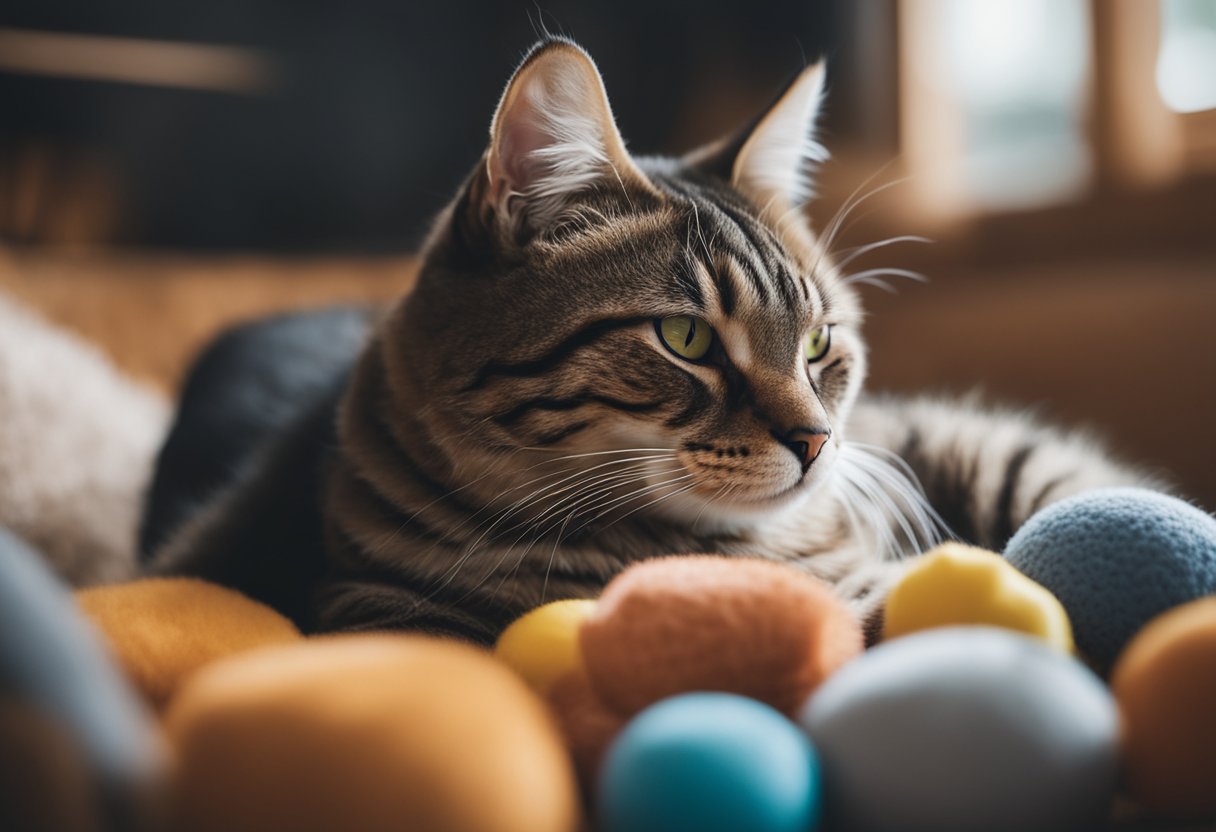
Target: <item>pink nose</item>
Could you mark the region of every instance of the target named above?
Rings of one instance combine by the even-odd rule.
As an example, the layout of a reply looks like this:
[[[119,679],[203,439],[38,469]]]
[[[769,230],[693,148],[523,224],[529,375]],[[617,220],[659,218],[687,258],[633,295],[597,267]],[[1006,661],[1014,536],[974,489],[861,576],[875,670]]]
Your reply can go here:
[[[801,428],[797,428],[780,437],[779,441],[793,452],[804,469],[810,466],[815,460],[832,434],[829,429],[821,429],[813,430]]]

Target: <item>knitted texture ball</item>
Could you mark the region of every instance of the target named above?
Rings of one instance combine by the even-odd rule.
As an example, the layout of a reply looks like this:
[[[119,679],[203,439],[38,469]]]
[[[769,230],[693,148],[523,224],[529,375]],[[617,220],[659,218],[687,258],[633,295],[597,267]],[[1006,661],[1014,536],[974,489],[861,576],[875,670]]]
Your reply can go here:
[[[452,641],[416,636],[370,634],[327,636],[243,653],[212,664],[191,677],[171,702],[163,724],[178,753],[180,777],[171,828],[180,832],[262,832],[266,830],[369,832],[569,832],[577,826],[577,794],[570,764],[546,709],[516,674],[476,648]]]
[[[756,698],[789,715],[795,713],[810,692],[835,670],[862,651],[862,634],[858,621],[825,584],[785,565],[755,559],[708,556],[683,556],[642,561],[626,569],[607,586],[597,606],[579,630],[583,659],[590,681],[603,702],[622,716],[630,716],[665,697],[692,691],[723,691]]]
[[[1019,572],[1000,556],[993,552],[949,541],[916,559],[887,597],[884,612],[884,638],[888,639],[935,627],[965,625],[991,625],[1023,632],[1067,653],[1073,650],[1071,627],[1063,607],[1051,593]]]
[[[689,693],[656,703],[633,719],[611,746],[600,776],[597,810],[600,832],[807,832],[815,827],[820,805],[820,771],[814,750],[796,726],[772,708],[753,700],[728,693]]]
[[[296,641],[302,638],[295,626],[276,611],[235,591],[209,582],[190,578],[150,578],[137,581],[100,586],[77,591],[76,599],[81,609],[105,636],[113,653],[135,686],[156,709],[163,709],[186,679],[198,670],[222,658],[250,649]]]
[[[105,652],[103,641],[75,607],[68,589],[50,572],[39,554],[0,527],[0,830],[50,829],[75,832],[121,829],[135,831],[162,828],[161,808],[169,783],[170,755],[152,717]]]
[[[1079,662],[1035,639],[1004,629],[968,626],[937,628],[901,637],[873,648],[831,677],[811,697],[800,718],[823,762],[825,828],[853,832],[1063,832],[1097,828],[1108,812],[1116,787],[1118,720],[1116,704],[1099,679]]]
[[[1057,503],[1032,516],[1007,544],[1005,555],[1016,568],[1054,593],[1061,600],[1072,622],[1078,649],[1105,671],[1131,639],[1152,618],[1174,607],[1216,591],[1216,519],[1177,498],[1138,488],[1095,490]]]
[[[1135,801],[1159,813],[1181,817],[1202,818],[1216,816],[1216,690],[1216,595],[1187,604],[1155,619],[1137,636],[1119,658],[1112,673],[1111,685],[1123,717],[1122,762],[1125,789]]]
[[[511,624],[500,636],[495,647],[495,656],[518,672],[534,690],[544,694],[561,676],[581,671],[582,661],[579,643],[579,630],[583,622],[595,609],[596,601],[581,599],[567,599],[548,603],[530,611]]]

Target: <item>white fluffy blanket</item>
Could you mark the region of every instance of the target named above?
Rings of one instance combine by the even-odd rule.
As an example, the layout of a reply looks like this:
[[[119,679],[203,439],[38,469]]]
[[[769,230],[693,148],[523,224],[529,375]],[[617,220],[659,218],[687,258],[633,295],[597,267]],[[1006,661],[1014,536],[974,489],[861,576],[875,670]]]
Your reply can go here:
[[[150,478],[154,457],[168,427],[169,409],[166,400],[123,376],[97,348],[52,325],[0,293],[0,526],[6,527],[43,552],[59,574],[76,586],[121,579],[130,573],[135,562],[136,535],[141,499]]]

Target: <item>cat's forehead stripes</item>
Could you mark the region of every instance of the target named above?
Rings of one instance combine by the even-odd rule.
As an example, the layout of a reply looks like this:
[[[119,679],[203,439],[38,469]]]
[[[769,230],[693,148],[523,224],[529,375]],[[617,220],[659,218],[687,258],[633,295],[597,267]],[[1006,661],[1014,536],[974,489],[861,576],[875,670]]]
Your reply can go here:
[[[733,194],[727,190],[662,174],[654,176],[656,183],[678,202],[687,206],[688,235],[690,246],[702,260],[712,279],[724,315],[734,315],[743,297],[751,301],[749,305],[786,310],[796,315],[810,313],[821,316],[827,305],[823,289],[814,279],[803,275],[804,269],[792,262],[774,233],[763,223]]]

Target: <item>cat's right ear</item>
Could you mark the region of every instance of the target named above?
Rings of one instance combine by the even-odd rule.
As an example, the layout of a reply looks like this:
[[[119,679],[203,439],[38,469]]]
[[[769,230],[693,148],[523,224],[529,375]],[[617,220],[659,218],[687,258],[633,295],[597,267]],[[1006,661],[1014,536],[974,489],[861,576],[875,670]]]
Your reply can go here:
[[[509,82],[494,117],[483,169],[475,177],[476,200],[483,220],[497,225],[517,240],[549,227],[586,191],[598,185],[654,191],[652,186],[630,157],[615,124],[599,72],[588,54],[570,41],[553,38],[534,47]]]
[[[687,156],[689,164],[728,182],[763,208],[776,208],[777,215],[783,215],[788,208],[802,206],[813,193],[811,174],[814,167],[827,158],[827,150],[815,139],[815,124],[820,111],[825,86],[825,64],[821,61],[799,72],[769,108],[737,134]]]

